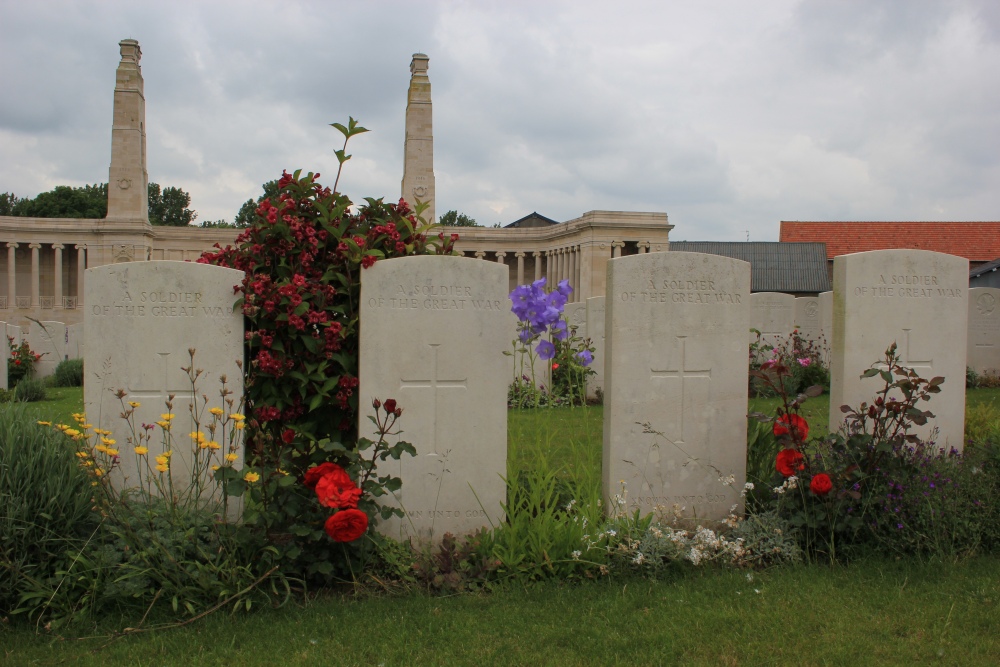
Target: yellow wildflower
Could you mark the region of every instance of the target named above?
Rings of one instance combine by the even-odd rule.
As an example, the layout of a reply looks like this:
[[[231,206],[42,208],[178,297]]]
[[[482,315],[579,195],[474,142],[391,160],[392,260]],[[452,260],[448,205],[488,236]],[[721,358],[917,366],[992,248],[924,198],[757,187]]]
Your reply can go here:
[[[205,436],[203,432],[199,431],[189,433],[189,437],[195,442],[199,444],[205,442]]]
[[[248,472],[244,475],[244,479],[246,482],[253,483],[259,481],[260,477],[258,473],[252,472]]]
[[[136,401],[131,401],[127,404],[132,408],[136,408],[140,407],[141,403]]]
[[[108,449],[105,445],[101,444],[100,444],[95,447],[95,448],[97,452],[106,454],[108,453]]]
[[[241,414],[237,413],[233,413],[229,415],[230,419],[231,419],[238,422],[244,420],[245,416]]]
[[[63,424],[56,424],[55,427],[58,430],[65,433],[65,431],[69,428],[67,425]]]
[[[213,415],[217,417],[221,417],[224,413],[224,412],[221,408],[217,407],[209,408],[209,412]]]
[[[98,435],[105,436],[111,435],[111,431],[99,428],[94,428],[94,433]]]
[[[71,436],[76,436],[80,435],[80,431],[70,428],[66,428],[63,432],[67,435]]]
[[[162,464],[156,466],[156,470],[161,473],[164,473],[168,471],[168,466],[164,464]]]
[[[210,449],[215,450],[219,450],[221,447],[219,443],[215,441],[208,441],[208,442],[204,444],[204,446]]]
[[[147,454],[148,452],[148,448],[144,446],[138,446],[134,448],[135,454],[142,456]]]
[[[110,438],[104,437],[102,437],[101,440],[102,444],[110,446],[116,444],[116,440]]]
[[[93,425],[89,423],[83,423],[81,426],[82,429],[86,430],[92,428]]]
[[[87,452],[79,451],[75,453],[77,457],[83,459],[88,458],[89,454]]]
[[[112,448],[107,448],[106,453],[107,455],[112,456],[118,456],[120,450]]]
[[[94,472],[96,476],[100,477],[104,475],[104,471],[100,468],[95,468]]]
[[[237,430],[244,430],[245,426],[246,425],[242,422],[236,422],[234,425],[234,429]]]
[[[170,422],[168,421],[172,420],[175,416],[175,415],[171,413],[165,413],[160,415],[162,420]]]
[[[219,470],[220,466],[217,464],[211,466],[211,470],[214,472]]]
[[[170,430],[170,423],[167,421],[158,421],[155,423],[163,429],[163,430],[168,431]]]
[[[238,458],[238,455],[235,453],[230,453],[225,456],[225,458],[226,462],[231,463],[235,462]]]
[[[169,457],[163,455],[160,456],[155,456],[155,460],[158,466],[169,466]]]
[[[37,422],[39,425],[46,426],[51,426],[51,422],[47,421],[41,421],[41,420]]]

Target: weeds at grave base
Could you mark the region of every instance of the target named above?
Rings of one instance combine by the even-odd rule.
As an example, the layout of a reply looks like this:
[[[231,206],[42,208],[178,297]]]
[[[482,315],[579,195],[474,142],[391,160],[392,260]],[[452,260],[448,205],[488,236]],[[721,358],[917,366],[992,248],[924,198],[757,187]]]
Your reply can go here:
[[[203,371],[195,368],[192,348],[187,372],[191,386],[189,409],[195,429],[189,435],[193,464],[188,484],[182,484],[173,476],[172,453],[182,445],[176,442],[173,428],[175,396],[168,397],[157,425],[136,425],[135,416],[139,404],[120,389],[115,393],[122,405],[121,419],[127,424],[127,442],[118,443],[109,431],[91,425],[84,414],[74,414],[75,425],[54,424],[72,445],[80,467],[91,479],[93,511],[101,520],[91,540],[67,553],[66,570],[57,570],[52,577],[30,581],[14,613],[23,613],[50,628],[97,614],[111,604],[148,604],[150,609],[159,601],[167,602],[174,613],[195,619],[224,607],[249,610],[255,603],[280,603],[290,598],[291,585],[274,564],[275,551],[230,521],[228,494],[217,500],[211,491],[226,489],[235,478],[243,484],[256,482],[255,473],[235,470],[244,422],[224,376],[220,378],[221,407],[209,407],[207,396],[198,394],[197,381]],[[108,479],[120,466],[121,447],[132,447],[137,467],[137,484],[116,492]]]

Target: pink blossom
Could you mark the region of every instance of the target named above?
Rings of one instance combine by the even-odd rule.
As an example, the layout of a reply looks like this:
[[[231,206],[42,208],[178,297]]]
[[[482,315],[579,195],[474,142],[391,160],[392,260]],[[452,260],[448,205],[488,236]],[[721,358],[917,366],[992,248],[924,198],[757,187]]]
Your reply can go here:
[[[811,358],[801,358],[797,359],[797,361],[801,366],[805,367],[809,366],[811,362]]]

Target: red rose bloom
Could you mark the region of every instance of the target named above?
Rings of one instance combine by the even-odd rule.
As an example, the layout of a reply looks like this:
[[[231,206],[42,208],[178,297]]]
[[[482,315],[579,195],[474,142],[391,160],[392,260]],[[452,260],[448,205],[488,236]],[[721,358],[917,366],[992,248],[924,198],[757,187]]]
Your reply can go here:
[[[810,489],[815,495],[822,496],[828,494],[832,489],[832,482],[829,476],[825,473],[819,473],[813,477],[810,483]]]
[[[315,491],[321,505],[334,508],[356,508],[362,492],[354,483],[346,472],[338,466],[337,469],[323,476],[315,486]]]
[[[291,429],[285,429],[282,433],[281,437],[284,443],[290,445],[294,441],[295,435],[294,431]]]
[[[336,542],[351,542],[362,536],[367,529],[369,521],[367,514],[357,509],[347,509],[335,512],[325,523],[325,532]]]
[[[803,454],[795,448],[787,448],[778,453],[776,460],[776,469],[782,476],[787,477],[793,476],[798,471],[804,469]]]
[[[384,402],[384,406],[387,413],[391,413],[395,411],[397,403],[395,399],[389,398]]]
[[[344,471],[341,467],[336,464],[329,462],[325,462],[308,470],[305,475],[304,485],[313,490],[322,477],[337,470]]]
[[[773,428],[773,434],[778,437],[792,433],[792,438],[803,442],[808,436],[809,429],[806,420],[799,415],[791,414],[785,414],[775,421]]]

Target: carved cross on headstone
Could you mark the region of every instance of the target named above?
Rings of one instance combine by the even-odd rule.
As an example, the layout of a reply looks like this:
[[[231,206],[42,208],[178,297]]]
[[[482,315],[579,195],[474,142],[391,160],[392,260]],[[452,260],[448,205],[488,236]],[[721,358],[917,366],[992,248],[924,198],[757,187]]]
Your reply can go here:
[[[897,346],[899,350],[900,361],[900,365],[906,367],[913,369],[915,371],[920,368],[927,369],[928,375],[933,372],[933,359],[921,360],[911,358],[910,351],[910,337],[911,329],[902,329],[903,335],[901,343],[897,342]],[[879,368],[886,370],[886,364],[877,364]]]
[[[692,378],[701,378],[711,380],[711,369],[688,369],[686,363],[686,336],[677,336],[680,353],[679,369],[673,370],[664,370],[650,369],[651,379],[675,379],[679,380],[680,399],[678,403],[679,414],[678,425],[678,435],[673,442],[680,444],[684,443],[685,383],[685,379]]]
[[[431,410],[434,421],[433,454],[440,454],[438,447],[441,419],[438,409],[438,390],[456,389],[467,390],[467,378],[443,379],[438,377],[438,358],[440,343],[429,343],[432,353],[432,370],[428,379],[400,379],[400,390],[409,389],[431,389]]]
[[[157,352],[155,362],[151,360],[149,363],[155,363],[156,367],[155,371],[147,373],[140,372],[137,378],[130,377],[129,385],[127,389],[129,400],[135,400],[146,404],[155,411],[167,410],[165,404],[170,393],[176,395],[189,392],[191,388],[189,384],[180,388],[170,388],[170,367],[172,352]],[[180,361],[174,356],[174,362],[179,371]],[[137,386],[131,386],[134,380]],[[116,388],[110,388],[113,392]],[[158,404],[155,399],[159,399]]]

